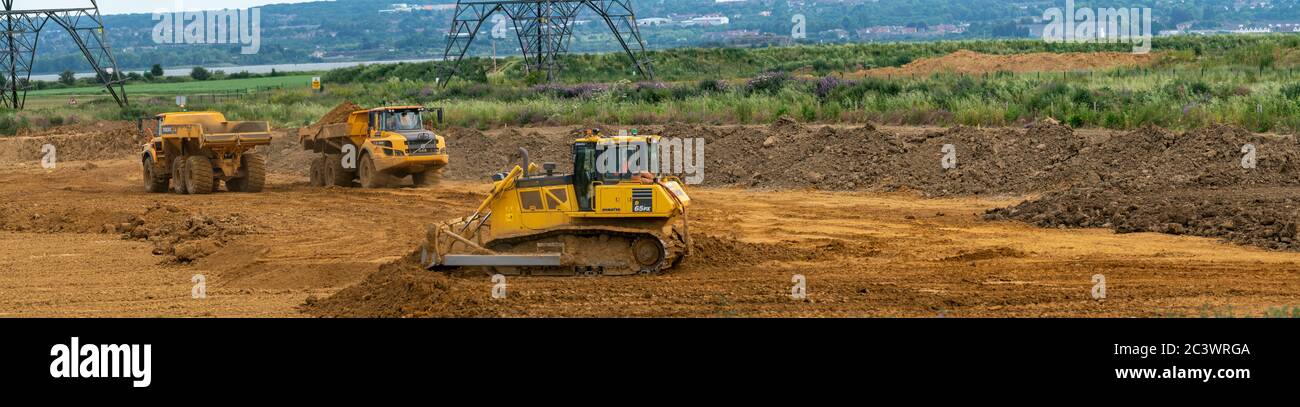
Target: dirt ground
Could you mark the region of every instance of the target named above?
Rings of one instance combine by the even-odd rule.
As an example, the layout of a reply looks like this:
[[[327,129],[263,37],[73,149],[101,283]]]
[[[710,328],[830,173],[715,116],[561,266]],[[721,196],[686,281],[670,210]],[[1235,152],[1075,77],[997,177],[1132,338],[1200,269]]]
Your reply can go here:
[[[55,170],[41,169],[39,151],[0,161],[0,316],[253,317],[356,316],[678,316],[701,317],[753,316],[1062,317],[1119,316],[1256,316],[1300,305],[1300,253],[1227,243],[1219,239],[1134,230],[1122,235],[1106,229],[1065,229],[1065,224],[989,216],[989,212],[1037,202],[1035,190],[1061,182],[1048,176],[1003,188],[994,182],[957,190],[922,171],[910,176],[939,181],[932,190],[903,187],[889,193],[878,181],[864,182],[873,192],[856,191],[834,178],[822,186],[787,184],[787,176],[818,168],[797,167],[761,183],[739,177],[692,189],[695,250],[682,266],[663,275],[620,278],[510,278],[505,299],[492,299],[494,284],[488,276],[458,273],[450,276],[421,271],[411,258],[426,224],[467,214],[483,197],[488,185],[474,175],[500,163],[474,159],[448,171],[452,179],[437,187],[372,190],[310,188],[290,143],[279,142],[268,150],[274,170],[266,193],[187,196],[142,193],[139,164],[126,156],[80,158],[70,152]],[[973,130],[895,128],[822,130],[815,127],[797,134],[866,135],[887,132],[902,141],[882,144],[929,147],[943,137],[973,137]],[[564,140],[571,128],[492,130],[481,142],[539,135],[546,140]],[[1057,165],[1081,147],[1074,145],[1050,152],[1036,165]],[[757,137],[736,129],[713,129],[722,144]],[[799,301],[790,296],[796,274],[805,277],[808,298]],[[1093,300],[1094,275],[1106,278],[1106,299]],[[827,160],[867,147],[837,143]],[[1002,150],[1044,142],[1016,139],[991,145]],[[1268,190],[1300,195],[1300,187],[1271,183]],[[1107,135],[1080,131],[1083,138],[1105,140]],[[200,281],[206,297],[193,298]]]
[[[1157,62],[1160,58],[1160,54],[1139,54],[1118,52],[1070,53],[1031,53],[1004,55],[985,54],[967,50],[961,50],[939,57],[920,59],[899,67],[878,68],[860,71],[847,76],[851,78],[919,75],[922,76],[940,73],[979,74],[1005,72],[1054,72],[1105,69],[1119,67],[1135,67],[1148,66]]]

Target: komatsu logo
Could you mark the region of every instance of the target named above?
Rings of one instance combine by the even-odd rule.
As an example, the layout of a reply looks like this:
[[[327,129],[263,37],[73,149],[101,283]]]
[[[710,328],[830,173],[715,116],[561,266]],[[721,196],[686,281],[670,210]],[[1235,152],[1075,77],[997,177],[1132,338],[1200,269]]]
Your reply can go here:
[[[48,373],[54,378],[134,378],[133,386],[138,388],[151,386],[151,345],[105,345],[79,344],[79,337],[71,337],[70,345],[60,344],[54,345],[50,351],[50,356],[54,356]]]

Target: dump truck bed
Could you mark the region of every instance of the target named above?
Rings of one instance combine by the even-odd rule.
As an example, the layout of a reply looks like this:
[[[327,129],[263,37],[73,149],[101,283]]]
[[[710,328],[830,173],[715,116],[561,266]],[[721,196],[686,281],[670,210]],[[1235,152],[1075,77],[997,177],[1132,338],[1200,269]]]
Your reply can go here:
[[[299,133],[300,141],[305,145],[312,142],[347,137],[349,133],[348,123],[337,123],[311,127],[301,129]]]
[[[265,145],[270,143],[272,136],[268,122],[222,122],[220,123],[207,123],[163,124],[162,129],[162,138],[197,138],[203,146]]]

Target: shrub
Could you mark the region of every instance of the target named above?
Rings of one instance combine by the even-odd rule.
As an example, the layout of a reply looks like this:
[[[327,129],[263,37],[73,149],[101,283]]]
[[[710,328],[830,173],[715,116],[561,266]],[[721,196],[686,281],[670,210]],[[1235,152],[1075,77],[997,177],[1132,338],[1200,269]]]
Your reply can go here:
[[[784,88],[791,78],[786,72],[768,72],[760,75],[752,79],[747,82],[747,91],[752,94],[757,93],[775,94]]]
[[[212,76],[209,71],[202,67],[196,67],[191,71],[190,75],[194,80],[203,81],[208,80]]]
[[[819,99],[826,100],[831,94],[834,91],[840,87],[842,82],[839,78],[832,76],[827,76],[820,79],[817,83],[815,90],[815,92]]]
[[[706,79],[699,82],[696,87],[700,93],[719,93],[727,90],[727,85],[725,81],[713,79]]]

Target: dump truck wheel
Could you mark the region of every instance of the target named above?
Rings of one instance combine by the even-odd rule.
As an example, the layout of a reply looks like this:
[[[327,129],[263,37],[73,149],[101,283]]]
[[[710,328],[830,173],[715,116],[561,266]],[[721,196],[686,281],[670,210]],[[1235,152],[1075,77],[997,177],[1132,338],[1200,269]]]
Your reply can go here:
[[[232,192],[247,192],[254,193],[263,191],[265,183],[265,157],[260,154],[250,153],[242,156],[242,166],[246,175],[243,177],[230,179],[226,182],[228,189]]]
[[[189,174],[189,178],[187,181],[187,188],[190,194],[211,194],[213,191],[214,175],[211,161],[207,157],[196,155],[186,157]]]
[[[321,187],[326,186],[326,179],[324,157],[320,156],[312,160],[309,171],[310,185],[314,187]]]
[[[375,168],[373,161],[368,154],[358,160],[359,168],[358,172],[362,188],[372,189],[381,187],[383,183],[382,182],[381,174],[379,174]]]
[[[168,191],[169,187],[169,174],[157,170],[153,157],[146,157],[143,162],[143,174],[145,190],[150,193],[163,193]]]
[[[182,194],[189,194],[189,182],[188,180],[190,176],[187,166],[188,161],[183,158],[176,158],[172,160],[172,188],[175,193]]]
[[[330,154],[324,155],[326,173],[327,177],[325,179],[329,185],[344,187],[351,187],[355,177],[353,172],[348,171],[343,167],[342,160],[342,155]]]
[[[422,173],[418,173],[412,174],[413,181],[416,186],[435,186],[441,181],[443,170],[441,169],[436,169],[434,170],[429,170]]]

